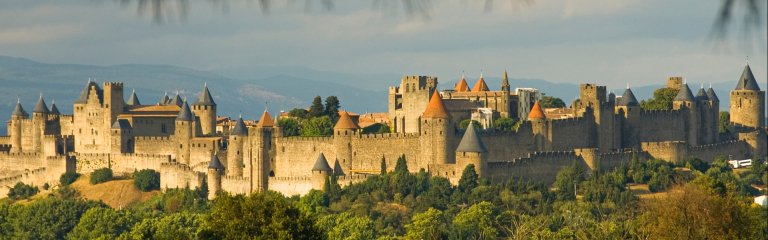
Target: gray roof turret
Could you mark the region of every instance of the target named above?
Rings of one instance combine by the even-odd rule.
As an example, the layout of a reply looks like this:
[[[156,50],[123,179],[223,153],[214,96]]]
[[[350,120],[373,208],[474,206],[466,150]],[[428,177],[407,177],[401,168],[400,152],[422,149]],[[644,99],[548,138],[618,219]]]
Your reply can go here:
[[[345,174],[338,160],[339,159],[336,159],[334,165],[334,170],[333,168],[334,175],[339,176],[344,176]]]
[[[456,151],[459,152],[488,152],[485,146],[482,142],[475,130],[474,123],[470,121],[470,123],[467,128]]]
[[[18,116],[27,117],[29,116],[27,112],[25,111],[20,103],[20,101],[17,101],[17,104],[13,112],[12,113],[13,116]]]
[[[247,127],[244,122],[242,118],[243,117],[239,117],[231,133],[231,135],[244,136],[248,135],[248,131]]]
[[[707,89],[707,95],[709,100],[711,100],[715,102],[719,102],[719,99],[711,86]]]
[[[161,97],[160,101],[157,103],[160,105],[166,105],[170,102],[170,98],[168,96],[167,92],[165,92],[163,97]]]
[[[621,97],[621,98],[618,104],[620,106],[639,106],[639,104],[631,89],[627,88]]]
[[[759,85],[757,83],[749,65],[747,64],[744,69],[736,87],[735,90],[747,90],[760,91]]]
[[[216,105],[211,95],[206,83],[203,90],[199,95],[197,101],[194,105],[199,105],[212,106]]]
[[[312,171],[322,171],[329,172],[333,170],[328,163],[323,153],[320,153],[312,169]]]
[[[128,120],[124,119],[117,119],[119,120],[115,121],[111,127],[113,129],[130,129],[131,127],[130,123]]]
[[[53,102],[52,100],[52,103],[50,113],[54,115],[60,115],[60,112],[57,107],[54,100]]]
[[[171,99],[170,100],[168,104],[170,105],[174,105],[181,106],[184,101],[183,101],[178,93],[178,91],[175,96]]]
[[[191,112],[187,103],[185,102],[183,102],[182,107],[176,119],[176,121],[193,121],[193,116]]]
[[[222,164],[216,154],[213,154],[212,158],[208,166],[209,169],[225,170]]]
[[[694,99],[693,95],[690,89],[687,84],[688,83],[684,83],[683,85],[674,99],[674,101],[693,101]]]
[[[42,95],[43,94],[41,94],[39,99],[34,109],[33,108],[33,113],[48,113],[50,112],[46,104]]]
[[[709,99],[705,89],[702,86],[695,97],[697,101],[707,101],[711,100]]]
[[[131,95],[128,100],[127,105],[132,106],[136,106],[141,105],[141,104],[136,94],[135,90],[133,90]]]

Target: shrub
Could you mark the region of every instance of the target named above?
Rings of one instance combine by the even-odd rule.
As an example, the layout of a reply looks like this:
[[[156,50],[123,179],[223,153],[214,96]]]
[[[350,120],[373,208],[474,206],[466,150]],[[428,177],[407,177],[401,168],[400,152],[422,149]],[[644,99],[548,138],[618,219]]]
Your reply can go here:
[[[160,175],[158,172],[151,169],[144,169],[134,173],[133,178],[134,176],[134,184],[136,187],[138,189],[145,192],[153,190],[156,190],[160,188]]]
[[[47,183],[46,183],[41,187],[45,190],[48,190],[50,187],[51,186]]]
[[[113,173],[111,169],[107,168],[101,168],[96,170],[91,174],[90,179],[90,183],[92,184],[96,184],[105,182],[111,180],[113,177]]]
[[[79,178],[80,174],[79,174],[75,172],[67,172],[63,174],[62,174],[60,178],[60,182],[62,186],[68,186]]]
[[[14,187],[10,189],[8,193],[8,197],[12,200],[26,199],[38,193],[39,191],[38,187],[34,187],[30,185],[25,184],[21,182],[19,182],[14,185]]]

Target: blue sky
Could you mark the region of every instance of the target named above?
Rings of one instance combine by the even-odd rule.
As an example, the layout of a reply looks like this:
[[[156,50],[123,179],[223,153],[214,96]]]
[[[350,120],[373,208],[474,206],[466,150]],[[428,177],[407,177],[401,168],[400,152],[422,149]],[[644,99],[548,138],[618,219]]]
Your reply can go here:
[[[764,1],[762,7],[762,28],[750,38],[744,37],[739,13],[730,29],[732,34],[722,42],[709,37],[721,0],[559,0],[533,0],[527,5],[523,0],[495,0],[492,12],[483,11],[483,1],[456,0],[434,1],[428,18],[408,16],[391,0],[389,10],[373,9],[371,0],[336,0],[333,11],[323,11],[317,6],[310,12],[305,11],[304,0],[274,1],[269,14],[263,14],[256,1],[230,0],[227,9],[207,1],[190,1],[189,12],[184,21],[176,17],[163,24],[154,24],[148,13],[138,14],[135,1],[126,5],[109,0],[63,1],[4,0],[0,5],[0,54],[28,58],[43,62],[105,65],[134,63],[178,65],[202,70],[235,71],[261,66],[299,66],[325,71],[355,74],[410,74],[433,75],[445,80],[457,78],[463,69],[474,80],[482,69],[487,76],[500,76],[505,68],[513,78],[537,78],[557,82],[594,82],[616,88],[626,85],[662,84],[669,75],[682,75],[693,83],[737,81],[748,54],[755,76],[762,82],[766,79],[767,32]]]

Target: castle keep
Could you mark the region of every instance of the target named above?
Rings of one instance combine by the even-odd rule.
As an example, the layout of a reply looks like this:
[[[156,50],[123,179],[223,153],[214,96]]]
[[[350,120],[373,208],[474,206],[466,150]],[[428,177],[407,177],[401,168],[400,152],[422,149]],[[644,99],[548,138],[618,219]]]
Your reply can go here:
[[[268,190],[278,191],[288,195],[305,193],[312,189],[321,189],[329,175],[336,175],[340,184],[362,181],[369,175],[393,170],[397,158],[404,155],[411,172],[423,169],[432,175],[445,177],[456,183],[465,167],[472,163],[480,176],[495,181],[522,179],[551,182],[559,169],[576,162],[593,171],[609,170],[634,158],[656,158],[677,162],[692,158],[710,161],[716,156],[730,156],[735,159],[766,159],[765,91],[760,90],[748,64],[730,95],[729,133],[719,133],[719,98],[711,88],[694,91],[678,78],[671,78],[668,86],[678,90],[671,110],[643,110],[629,87],[620,97],[607,93],[605,85],[580,84],[578,98],[567,108],[558,111],[572,113],[567,117],[551,118],[537,101],[538,90],[526,88],[512,90],[505,72],[500,91],[491,91],[482,75],[471,89],[463,76],[454,89],[439,91],[437,78],[425,76],[404,76],[399,86],[388,88],[388,124],[392,132],[384,134],[364,134],[351,114],[342,111],[330,137],[285,137],[277,121],[265,110],[256,124],[247,124],[240,116],[230,130],[217,131],[217,106],[206,84],[193,103],[178,96],[161,98],[159,102],[143,106],[134,91],[125,101],[123,83],[107,82],[102,85],[89,81],[75,102],[72,115],[61,114],[54,103],[49,108],[41,95],[30,116],[19,101],[8,123],[8,136],[0,137],[0,194],[4,196],[17,181],[35,185],[58,184],[58,177],[65,172],[89,173],[98,168],[111,168],[116,174],[129,174],[142,169],[153,169],[161,172],[161,188],[208,187],[212,199],[218,191],[243,194]],[[479,108],[490,120],[505,117],[523,120],[515,131],[482,130],[472,122],[465,132],[458,128],[459,122],[472,116]],[[381,169],[383,160],[388,169]]]

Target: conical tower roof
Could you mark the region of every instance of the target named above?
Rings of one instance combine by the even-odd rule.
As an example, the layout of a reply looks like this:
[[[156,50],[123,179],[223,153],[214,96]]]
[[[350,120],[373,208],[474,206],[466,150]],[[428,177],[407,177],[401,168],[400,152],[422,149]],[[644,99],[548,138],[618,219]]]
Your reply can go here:
[[[191,112],[187,103],[183,101],[181,109],[178,114],[176,120],[177,121],[193,121],[194,118],[192,113]]]
[[[88,96],[90,91],[91,87],[95,87],[98,96],[101,97],[102,95],[102,91],[98,84],[97,84],[89,79],[89,80],[85,87],[81,92],[80,96],[74,101],[74,103],[79,104],[83,104],[87,103]]]
[[[474,123],[471,121],[467,128],[456,151],[459,152],[487,152],[487,149],[480,138],[475,129]]]
[[[170,98],[169,98],[167,93],[168,92],[164,93],[163,97],[161,97],[160,101],[157,103],[160,105],[165,105],[169,104],[170,100]]]
[[[687,84],[688,83],[684,83],[683,85],[674,99],[674,101],[693,101],[694,99],[694,97],[690,89]]]
[[[328,172],[333,171],[328,163],[326,158],[323,153],[320,153],[320,154],[317,159],[313,166],[312,171],[323,171]]]
[[[136,94],[135,90],[133,90],[131,95],[127,103],[128,106],[136,106],[141,105],[141,104]]]
[[[220,161],[216,154],[213,154],[212,158],[208,166],[209,170],[210,169],[224,170],[223,164]]]
[[[358,125],[354,122],[347,112],[348,111],[339,111],[339,119],[334,127],[334,129],[359,129]]]
[[[333,168],[334,175],[339,176],[343,176],[346,174],[343,171],[343,169],[338,160],[339,159],[336,159],[334,165],[334,170]]]
[[[629,88],[627,88],[621,97],[621,99],[619,103],[617,104],[620,106],[638,106],[639,104],[636,98],[633,93],[633,91]]]
[[[477,82],[474,86],[472,90],[473,92],[488,91],[489,91],[489,89],[486,83],[482,74],[482,72]]]
[[[747,90],[760,91],[759,85],[757,83],[749,65],[750,64],[747,64],[744,69],[736,87],[735,90]]]
[[[268,111],[265,110],[262,115],[257,124],[258,127],[271,127],[275,125],[275,123]]]
[[[698,92],[695,98],[696,100],[701,101],[709,101],[709,99],[705,89],[702,86]]]
[[[536,101],[529,114],[528,117],[529,120],[540,119],[546,119],[546,116],[543,111],[538,101]]]
[[[442,99],[437,91],[435,91],[432,96],[429,102],[427,107],[421,116],[424,118],[450,118],[450,116],[442,100]]]
[[[708,99],[709,99],[716,102],[719,102],[719,99],[716,94],[712,87],[711,86],[707,89],[707,93]]]
[[[180,106],[182,105],[183,101],[178,93],[178,91],[175,96],[170,100],[169,104]]]
[[[206,83],[201,93],[199,94],[197,102],[194,104],[197,105],[212,106],[216,105],[207,86],[207,83]]]
[[[52,103],[50,113],[54,115],[60,115],[60,112],[55,103],[55,102],[52,101]]]
[[[242,117],[239,117],[231,133],[231,135],[244,136],[248,135],[248,129],[243,120]]]
[[[454,89],[454,91],[459,92],[469,92],[470,90],[467,83],[465,78],[463,74],[462,77],[458,83],[456,85]]]
[[[49,110],[46,104],[42,95],[41,95],[34,109],[33,110],[34,113],[49,113]]]
[[[20,103],[20,101],[17,101],[16,107],[12,113],[13,116],[18,116],[27,117],[29,116],[27,112],[25,111]]]

